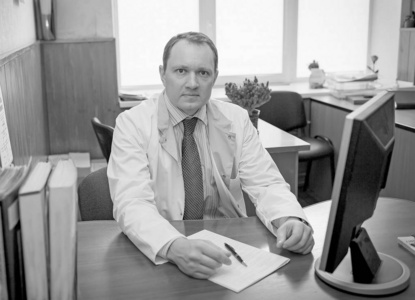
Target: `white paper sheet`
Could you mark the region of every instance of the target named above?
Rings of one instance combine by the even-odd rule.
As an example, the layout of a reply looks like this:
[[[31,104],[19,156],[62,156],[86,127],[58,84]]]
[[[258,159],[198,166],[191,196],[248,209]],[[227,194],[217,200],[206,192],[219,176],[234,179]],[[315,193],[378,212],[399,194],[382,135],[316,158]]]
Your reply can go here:
[[[229,289],[235,292],[239,292],[262,279],[289,262],[288,258],[272,253],[265,251],[212,232],[207,230],[203,230],[187,237],[190,239],[201,239],[208,240],[220,247],[226,250],[224,243],[231,245],[241,257],[248,267],[243,266],[235,257],[231,256],[232,263],[230,266],[224,265],[219,269],[217,273],[209,278],[210,281]]]

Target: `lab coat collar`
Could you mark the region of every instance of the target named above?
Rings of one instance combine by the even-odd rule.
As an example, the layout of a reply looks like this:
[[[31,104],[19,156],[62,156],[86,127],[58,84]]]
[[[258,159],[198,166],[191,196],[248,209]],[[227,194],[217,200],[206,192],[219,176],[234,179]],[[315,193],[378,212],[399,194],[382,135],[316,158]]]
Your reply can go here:
[[[164,150],[168,153],[179,163],[179,156],[178,151],[177,144],[174,132],[173,127],[170,121],[168,110],[166,106],[164,97],[165,91],[160,94],[158,101],[158,123],[159,137],[160,135],[159,141]]]

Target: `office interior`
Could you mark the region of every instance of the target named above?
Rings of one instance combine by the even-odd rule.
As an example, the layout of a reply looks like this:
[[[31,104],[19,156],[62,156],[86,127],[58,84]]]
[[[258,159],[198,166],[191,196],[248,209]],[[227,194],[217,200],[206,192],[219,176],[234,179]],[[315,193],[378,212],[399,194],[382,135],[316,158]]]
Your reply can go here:
[[[56,41],[37,41],[33,1],[1,0],[0,29],[0,84],[3,95],[14,161],[18,165],[27,163],[30,157],[76,152],[89,152],[93,160],[103,157],[91,125],[91,117],[98,116],[103,123],[114,126],[117,115],[123,111],[118,100],[118,79],[116,47],[114,24],[114,2],[110,0],[77,1],[61,0],[53,2],[56,14],[55,25]],[[415,57],[413,43],[414,29],[402,28],[403,21],[413,6],[412,0],[392,1],[371,1],[368,56],[375,52],[381,59],[377,64],[384,78],[414,82]],[[406,110],[401,118],[397,118],[396,133],[396,145],[387,186],[381,196],[401,198],[415,201],[415,188],[412,183],[415,173],[415,128],[414,124],[415,114],[414,110]],[[332,138],[338,156],[343,121],[350,109],[332,101],[328,95],[304,96],[310,120],[310,135],[323,134]],[[327,162],[321,161],[311,171],[322,176],[312,176],[310,190],[320,199],[330,199],[331,185]]]

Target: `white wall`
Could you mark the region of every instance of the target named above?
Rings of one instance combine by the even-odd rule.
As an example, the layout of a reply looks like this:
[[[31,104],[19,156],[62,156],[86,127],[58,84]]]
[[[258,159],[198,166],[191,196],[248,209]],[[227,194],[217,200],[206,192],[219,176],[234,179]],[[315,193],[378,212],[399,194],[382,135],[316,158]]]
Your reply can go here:
[[[55,34],[57,39],[76,39],[99,38],[103,38],[114,37],[113,31],[112,0],[55,0]]]
[[[18,0],[0,0],[0,57],[4,56],[19,49],[33,44],[36,40],[35,21],[33,4],[33,0],[25,0],[23,3]]]
[[[369,55],[376,55],[380,58],[376,64],[377,69],[379,69],[379,79],[387,81],[395,81],[397,77],[398,56],[399,50],[399,34],[401,11],[401,1],[395,0],[372,0],[372,19],[369,48]]]

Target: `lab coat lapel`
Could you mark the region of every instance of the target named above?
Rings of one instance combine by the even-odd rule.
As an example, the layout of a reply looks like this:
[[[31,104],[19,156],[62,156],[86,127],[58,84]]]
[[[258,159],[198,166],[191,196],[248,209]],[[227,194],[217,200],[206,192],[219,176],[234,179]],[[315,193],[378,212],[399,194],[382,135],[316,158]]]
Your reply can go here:
[[[207,105],[208,110],[207,111],[210,147],[210,153],[212,161],[212,165],[213,173],[221,201],[221,204],[218,209],[225,215],[229,217],[246,217],[246,212],[240,209],[237,202],[229,189],[231,179],[236,178],[237,174],[235,163],[236,143],[235,139],[236,135],[231,129],[232,122],[215,107],[211,105]]]
[[[218,110],[216,106],[209,104],[207,106],[208,132],[211,152],[219,172],[223,180],[229,182],[230,177],[234,177],[235,174],[232,174],[232,170],[234,162],[234,155],[236,152],[235,132],[231,132],[231,126],[232,122]]]
[[[169,118],[169,114],[166,105],[165,106],[164,92],[160,94],[158,104],[158,119],[159,141],[164,150],[168,153],[179,163],[177,145],[173,128]]]

